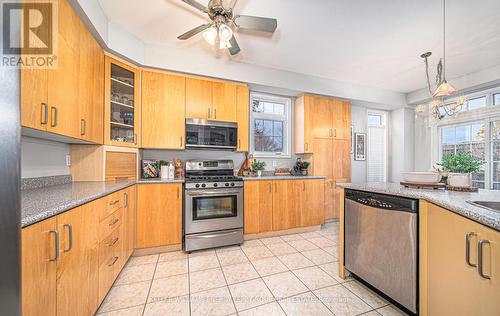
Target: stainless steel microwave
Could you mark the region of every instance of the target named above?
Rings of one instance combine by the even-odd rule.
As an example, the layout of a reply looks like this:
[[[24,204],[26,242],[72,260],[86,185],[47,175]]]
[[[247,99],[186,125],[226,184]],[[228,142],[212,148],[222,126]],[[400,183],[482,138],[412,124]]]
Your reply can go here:
[[[198,119],[186,119],[186,148],[197,149],[202,149],[235,150],[237,147],[237,123]]]

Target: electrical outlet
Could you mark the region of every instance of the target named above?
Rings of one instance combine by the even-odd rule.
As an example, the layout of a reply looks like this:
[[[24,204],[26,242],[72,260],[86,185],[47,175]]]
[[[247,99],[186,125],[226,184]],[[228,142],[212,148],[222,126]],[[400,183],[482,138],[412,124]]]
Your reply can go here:
[[[66,157],[66,164],[67,166],[71,166],[71,158],[70,154],[67,154]]]
[[[277,161],[275,160],[272,161],[272,166],[275,167],[277,166]]]

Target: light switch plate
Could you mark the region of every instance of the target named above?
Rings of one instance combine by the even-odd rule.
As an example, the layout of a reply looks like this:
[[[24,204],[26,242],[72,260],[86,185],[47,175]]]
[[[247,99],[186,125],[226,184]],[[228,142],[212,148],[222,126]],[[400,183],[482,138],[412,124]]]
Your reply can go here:
[[[71,158],[70,154],[67,154],[66,157],[66,164],[67,166],[71,166]]]

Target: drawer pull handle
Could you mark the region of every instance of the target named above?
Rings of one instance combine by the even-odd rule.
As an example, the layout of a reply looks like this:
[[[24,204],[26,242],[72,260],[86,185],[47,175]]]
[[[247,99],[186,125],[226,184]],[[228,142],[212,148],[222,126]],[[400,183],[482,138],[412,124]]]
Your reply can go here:
[[[490,241],[488,240],[480,240],[478,243],[478,272],[481,277],[485,279],[491,279],[491,276],[484,274],[483,267],[483,245],[486,244],[490,244]]]
[[[72,225],[70,224],[65,224],[64,223],[63,228],[68,228],[68,233],[69,243],[68,248],[63,250],[63,252],[68,252],[72,250],[72,242],[73,238],[72,233]]]
[[[113,266],[116,262],[118,260],[118,256],[115,256],[113,259],[112,263],[108,264],[109,267]]]
[[[108,204],[111,206],[115,205],[120,202],[118,201],[120,200],[114,200],[116,201],[112,201]]]
[[[42,109],[41,107],[43,113],[42,114],[41,124],[44,125],[46,125],[48,122],[48,106],[47,104],[42,102],[41,105],[42,105]]]
[[[49,259],[49,261],[56,261],[58,259],[59,255],[59,233],[57,229],[53,230],[52,230],[48,233],[53,234],[54,234],[55,238],[55,255],[54,257]]]
[[[51,123],[51,127],[56,127],[58,123],[58,111],[56,107],[51,107],[52,118]]]
[[[120,237],[116,237],[113,241],[109,243],[109,247],[112,247],[113,246],[118,242],[119,238]]]
[[[470,262],[470,241],[471,237],[477,236],[475,232],[468,232],[466,235],[466,243],[465,256],[465,260],[468,265],[472,267],[477,267],[477,264],[474,264]]]
[[[114,220],[109,223],[109,227],[111,227],[115,225],[115,224],[119,222],[119,220],[120,219],[116,218]]]

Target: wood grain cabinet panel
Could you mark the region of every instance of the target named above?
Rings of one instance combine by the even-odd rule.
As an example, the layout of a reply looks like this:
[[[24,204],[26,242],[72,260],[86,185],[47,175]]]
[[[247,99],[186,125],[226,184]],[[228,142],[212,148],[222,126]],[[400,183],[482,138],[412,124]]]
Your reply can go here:
[[[142,131],[141,135],[142,139],[141,146],[145,148],[180,149],[184,149],[186,94],[186,80],[184,77],[163,73],[148,71],[143,71],[141,76],[142,94]]]
[[[298,227],[299,223],[301,209],[303,205],[302,196],[301,192],[302,188],[300,181],[280,180],[278,181],[273,181],[273,192],[272,196],[273,206],[272,218],[273,222],[272,230],[283,230]]]
[[[238,129],[238,138],[237,151],[242,152],[249,152],[249,115],[250,111],[249,102],[249,90],[247,86],[238,85],[237,88],[236,113],[237,117]]]
[[[56,251],[56,241],[57,219],[53,217],[22,229],[21,263],[22,281],[22,307],[23,315],[28,316],[49,315],[56,315],[56,296],[57,287],[56,280],[57,272]]]
[[[92,202],[61,214],[57,216],[58,227],[60,234],[60,257],[57,263],[57,315],[91,315],[95,313],[99,305],[98,290],[98,268],[99,264],[98,255],[99,236],[98,231],[99,227],[97,214],[100,203],[96,202]]]
[[[324,200],[325,189],[324,184],[324,180],[301,180],[302,184],[302,197],[303,203],[300,214],[300,226],[311,226],[323,224],[325,215],[324,206],[325,205]]]
[[[206,80],[191,78],[186,78],[186,118],[213,119],[212,106],[212,92],[212,82]]]
[[[213,112],[212,119],[223,121],[234,122],[236,121],[236,113],[237,105],[236,107],[237,85],[230,83],[216,82],[212,82],[212,104]]]
[[[428,309],[420,312],[424,315],[498,315],[500,311],[500,301],[498,297],[500,290],[500,233],[433,204],[428,203],[428,220],[422,225],[427,225],[427,238],[421,238],[427,249],[427,262],[427,275],[425,279],[428,287],[426,295],[428,299]],[[466,261],[466,237],[467,233],[475,233],[470,238],[470,263],[478,266],[478,240],[488,240],[489,244],[483,245],[483,259],[484,273],[490,276],[490,280],[479,276],[477,267],[470,266]]]
[[[273,200],[272,195],[273,185],[272,181],[247,181],[244,185],[244,233],[248,234],[272,231],[273,227]]]
[[[126,238],[127,250],[127,257],[131,255],[135,247],[136,231],[136,202],[137,204],[136,197],[137,199],[136,190],[136,185],[130,187],[123,193],[124,195],[125,206],[127,221],[126,220],[127,228]]]
[[[311,124],[311,134],[313,138],[332,138],[334,134],[333,125],[332,127],[333,119],[333,110],[329,103],[329,99],[322,97],[311,97],[312,101],[311,108],[311,119],[314,124]]]
[[[325,220],[333,219],[338,217],[336,206],[335,185],[335,181],[330,179],[329,179],[325,181]]]
[[[180,244],[182,240],[182,184],[141,184],[137,186],[137,233],[136,248],[146,248]]]

